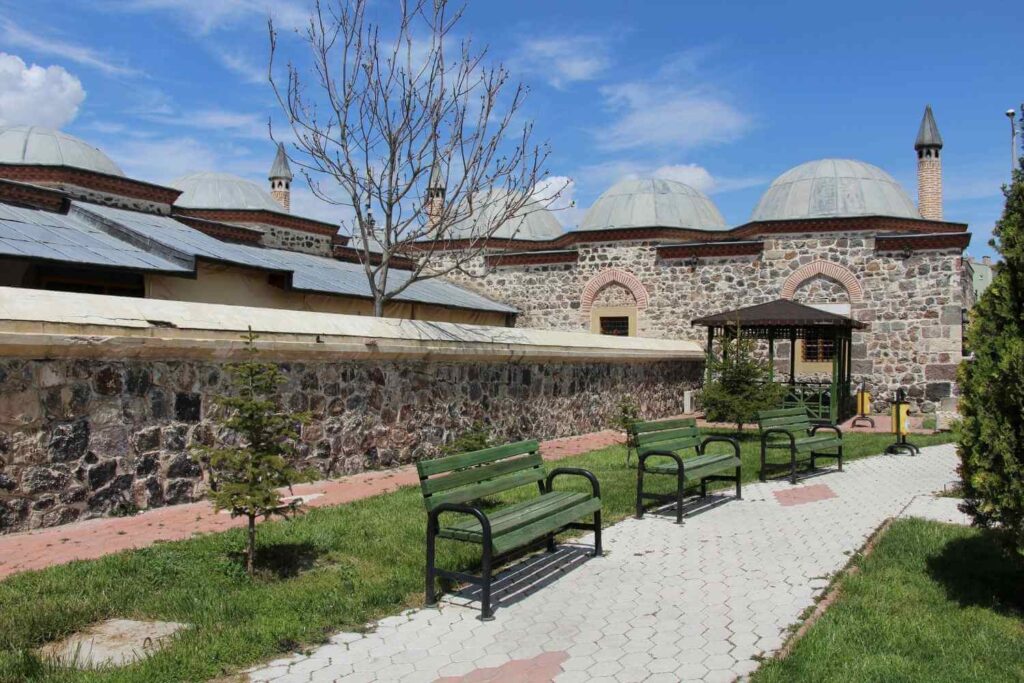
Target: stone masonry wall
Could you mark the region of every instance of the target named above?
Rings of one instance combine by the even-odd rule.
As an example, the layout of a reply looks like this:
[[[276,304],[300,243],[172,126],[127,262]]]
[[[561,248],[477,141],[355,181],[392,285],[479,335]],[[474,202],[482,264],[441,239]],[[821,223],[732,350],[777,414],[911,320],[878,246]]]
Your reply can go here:
[[[817,260],[833,262],[851,270],[864,290],[864,301],[851,303],[849,293],[836,281],[818,276],[797,289],[795,300],[807,303],[850,303],[853,318],[869,324],[869,329],[853,333],[853,382],[867,382],[877,400],[876,409],[885,409],[898,387],[907,387],[914,409],[932,412],[942,400],[955,395],[955,372],[961,353],[962,269],[959,250],[913,252],[909,255],[876,251],[874,236],[864,232],[843,233],[778,235],[765,238],[764,252],[757,256],[702,258],[695,267],[682,260],[660,260],[656,253],[656,244],[645,242],[617,242],[580,245],[578,263],[534,266],[500,266],[486,272],[479,266],[474,277],[453,277],[460,285],[519,308],[518,326],[582,331],[590,328],[590,318],[580,312],[580,297],[587,282],[606,268],[617,268],[637,276],[649,293],[650,305],[638,313],[638,332],[640,336],[706,341],[706,328],[692,328],[689,321],[701,316],[778,299],[785,279],[800,267]]]
[[[204,495],[203,473],[189,453],[218,439],[212,397],[227,391],[223,363],[196,361],[7,360],[0,360],[0,533],[55,525],[116,512],[194,501]],[[329,476],[400,465],[436,455],[440,446],[482,420],[499,440],[559,437],[607,428],[623,394],[633,395],[646,418],[669,416],[683,411],[683,391],[697,386],[702,368],[698,361],[549,363],[381,361],[281,363],[289,381],[282,387],[283,402],[292,410],[311,411],[312,421],[302,429],[300,452],[304,463]]]
[[[265,246],[287,250],[323,256],[330,256],[332,251],[331,237],[327,236],[265,224],[261,224],[259,228],[264,231],[262,242]]]

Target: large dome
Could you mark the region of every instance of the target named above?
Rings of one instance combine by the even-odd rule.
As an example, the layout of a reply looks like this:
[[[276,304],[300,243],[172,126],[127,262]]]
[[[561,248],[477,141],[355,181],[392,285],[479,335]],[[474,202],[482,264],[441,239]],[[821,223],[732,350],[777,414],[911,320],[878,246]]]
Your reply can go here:
[[[178,207],[200,209],[263,210],[281,213],[285,210],[273,198],[268,191],[253,182],[231,174],[206,172],[201,172],[181,177],[171,182],[169,186],[183,191],[174,204]]]
[[[0,126],[0,163],[51,166],[65,166],[78,168],[110,175],[124,176],[123,171],[103,152],[80,139],[55,130],[32,126]]]
[[[885,171],[868,163],[847,159],[822,159],[804,163],[784,173],[774,180],[762,196],[751,216],[751,221],[787,220],[832,217],[869,216],[883,216],[909,218],[921,218],[913,202],[899,184]]]
[[[509,239],[543,241],[554,239],[563,234],[562,226],[550,211],[538,205],[533,206],[527,205],[523,210],[523,214],[505,222],[493,233],[493,237]],[[477,223],[489,228],[506,210],[506,193],[501,190],[492,190],[474,195],[472,215],[452,226],[452,239],[471,238],[475,236]]]
[[[586,212],[578,228],[582,231],[645,227],[669,227],[716,231],[726,229],[725,221],[713,202],[701,192],[683,183],[664,179],[628,179],[619,182],[603,193]]]

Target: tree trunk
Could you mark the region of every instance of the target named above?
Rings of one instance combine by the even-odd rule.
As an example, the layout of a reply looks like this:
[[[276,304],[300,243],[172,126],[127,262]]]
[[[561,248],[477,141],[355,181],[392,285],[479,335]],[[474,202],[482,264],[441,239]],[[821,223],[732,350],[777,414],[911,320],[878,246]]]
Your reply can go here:
[[[384,302],[379,299],[374,299],[374,317],[384,317]]]
[[[256,516],[251,513],[248,517],[248,539],[247,550],[246,567],[247,571],[250,576],[254,576],[255,554],[256,528]]]

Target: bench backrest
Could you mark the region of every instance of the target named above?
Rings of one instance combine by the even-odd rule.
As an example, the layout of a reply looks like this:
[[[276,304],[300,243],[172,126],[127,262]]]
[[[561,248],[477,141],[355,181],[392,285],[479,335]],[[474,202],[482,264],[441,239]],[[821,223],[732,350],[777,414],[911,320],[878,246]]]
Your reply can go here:
[[[443,503],[461,504],[518,487],[540,481],[545,477],[542,458],[539,452],[539,444],[535,439],[419,462],[417,466],[424,501],[428,512]]]
[[[789,408],[758,411],[758,430],[763,431],[770,428],[777,429],[782,429],[792,433],[805,433],[813,427],[806,407]]]
[[[653,450],[664,450],[677,451],[692,448],[696,449],[701,441],[695,418],[682,418],[666,420],[633,423],[631,430],[635,446],[640,454]]]

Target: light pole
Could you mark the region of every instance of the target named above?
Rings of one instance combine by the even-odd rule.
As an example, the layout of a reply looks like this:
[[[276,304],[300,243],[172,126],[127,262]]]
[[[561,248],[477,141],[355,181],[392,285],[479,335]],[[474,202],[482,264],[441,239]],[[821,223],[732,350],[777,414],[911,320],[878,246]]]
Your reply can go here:
[[[1010,146],[1011,158],[1011,180],[1012,182],[1013,173],[1017,165],[1016,133],[1017,134],[1015,118],[1015,110],[1011,108],[1006,111],[1005,114],[1010,122],[1011,130]]]

